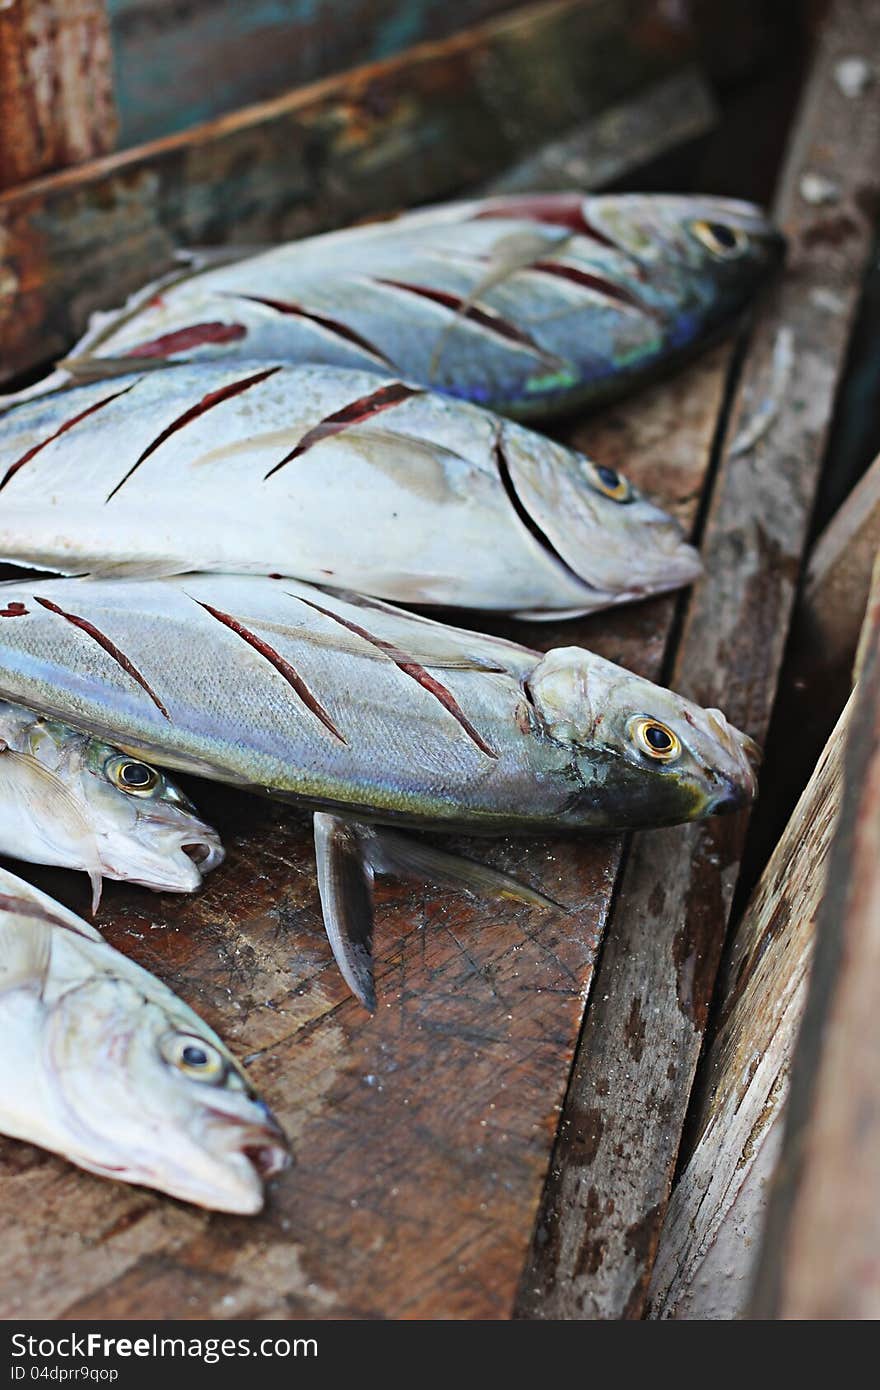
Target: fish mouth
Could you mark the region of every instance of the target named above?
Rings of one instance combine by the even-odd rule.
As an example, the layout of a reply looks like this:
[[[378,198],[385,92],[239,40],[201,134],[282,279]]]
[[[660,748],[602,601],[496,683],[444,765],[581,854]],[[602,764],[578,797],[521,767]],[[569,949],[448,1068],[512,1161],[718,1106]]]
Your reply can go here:
[[[130,841],[103,848],[101,871],[106,877],[144,887],[156,892],[194,893],[198,890],[207,874],[224,861],[225,853],[218,839],[191,833],[164,841],[159,841],[147,848],[138,843],[134,854]]]
[[[222,862],[225,856],[222,846],[216,841],[207,840],[200,840],[186,841],[179,846],[180,850],[198,869],[202,878]]]
[[[253,1108],[259,1110],[262,1121],[249,1121],[236,1114],[211,1106],[208,1110],[210,1129],[220,1138],[225,1162],[241,1182],[224,1194],[225,1209],[245,1213],[259,1210],[262,1205],[262,1184],[293,1165],[293,1157],[283,1131],[269,1109],[261,1102],[252,1102]]]

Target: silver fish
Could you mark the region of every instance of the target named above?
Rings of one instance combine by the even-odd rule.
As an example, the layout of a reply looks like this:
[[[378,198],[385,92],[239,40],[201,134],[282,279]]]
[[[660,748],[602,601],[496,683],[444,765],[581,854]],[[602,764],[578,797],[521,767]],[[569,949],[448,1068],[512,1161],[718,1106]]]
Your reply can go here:
[[[318,819],[319,875],[329,933],[350,979],[362,979],[369,952],[371,874],[389,864],[396,871],[428,872],[426,847],[380,829],[395,825],[496,834],[553,830],[606,831],[683,822],[748,805],[756,793],[756,746],[717,711],[702,708],[578,647],[555,649],[546,654],[409,615],[377,601],[328,593],[293,582],[243,576],[189,576],[155,581],[52,580],[2,585],[0,602],[16,603],[20,616],[0,627],[0,693],[96,731],[171,767],[296,800],[331,819]],[[488,891],[516,892],[510,881],[477,884],[472,864],[459,877]],[[449,855],[436,870],[448,882]]]
[[[159,891],[192,892],[201,886],[203,876],[223,861],[224,853],[215,831],[199,819],[192,804],[163,772],[113,746],[69,726],[8,702],[0,702],[0,853],[31,862],[85,870],[92,881],[94,911],[98,907],[103,877],[133,882]]]
[[[101,315],[44,388],[148,364],[229,356],[384,370],[523,419],[609,400],[691,351],[739,311],[782,258],[784,239],[755,206],[714,197],[566,192],[453,203],[267,250],[229,263],[234,250],[196,258],[192,269],[149,286],[115,314]]]
[[[263,1180],[285,1168],[290,1159],[282,1131],[218,1036],[167,987],[104,942],[92,927],[27,883],[0,868],[0,1065],[4,1079],[0,1094],[0,1132],[39,1145],[98,1175],[151,1187],[205,1207],[243,1214],[258,1212],[263,1204]]]
[[[281,574],[407,603],[507,610],[538,617],[587,612],[688,584],[700,573],[699,559],[676,522],[612,469],[483,410],[368,372],[326,367],[231,362],[184,367],[87,386],[20,406],[0,421],[0,558],[66,573],[153,575],[186,571]]]

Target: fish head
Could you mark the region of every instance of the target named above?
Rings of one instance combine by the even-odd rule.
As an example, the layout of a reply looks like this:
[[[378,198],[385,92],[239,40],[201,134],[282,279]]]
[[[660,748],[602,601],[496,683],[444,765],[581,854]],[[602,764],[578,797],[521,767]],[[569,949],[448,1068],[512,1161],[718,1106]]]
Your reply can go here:
[[[204,876],[223,861],[224,852],[216,831],[200,819],[193,805],[176,784],[159,769],[98,739],[87,740],[80,785],[95,832],[102,873],[108,877],[135,883],[160,891],[191,892],[198,890]]]
[[[676,330],[683,344],[697,334],[692,329],[694,311],[703,311],[698,327],[705,327],[706,315],[717,317],[736,312],[769,275],[779,268],[785,255],[785,237],[759,207],[747,202],[721,197],[678,195],[629,195],[585,198],[584,219],[638,267],[635,285],[640,283],[648,300],[654,297],[674,319],[680,317]]]
[[[264,1180],[289,1166],[290,1154],[280,1127],[224,1044],[193,1011],[147,975],[142,988],[117,974],[101,973],[55,1000],[43,1042],[46,1074],[51,1078],[57,1123],[65,1127],[54,1144],[90,1170],[112,1178],[156,1188],[184,1200],[218,1210],[248,1215],[261,1210]]]
[[[591,653],[575,647],[549,651],[527,680],[527,688],[539,725],[548,736],[571,750],[570,770],[583,789],[573,795],[570,818],[577,823],[636,828],[676,824],[745,808],[757,795],[756,769],[761,755],[754,741],[731,725],[719,709],[706,709]]]
[[[622,474],[612,467],[560,448],[532,432],[505,425],[502,429],[503,454],[521,508],[561,562],[592,592],[585,596],[585,607],[596,608],[630,601],[691,583],[701,575],[700,555],[687,541],[678,520],[646,497]]]

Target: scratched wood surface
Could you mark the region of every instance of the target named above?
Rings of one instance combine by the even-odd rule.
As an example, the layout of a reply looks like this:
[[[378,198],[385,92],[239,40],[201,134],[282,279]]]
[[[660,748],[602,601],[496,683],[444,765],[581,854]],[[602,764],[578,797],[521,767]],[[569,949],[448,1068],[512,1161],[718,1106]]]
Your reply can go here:
[[[116,307],[125,295],[168,268],[178,245],[283,240],[458,192],[505,167],[529,146],[577,123],[679,64],[691,47],[688,33],[659,0],[560,0],[516,10],[512,15],[250,107],[186,132],[0,193],[0,380],[64,353],[85,326],[91,310]]]
[[[753,1312],[756,1317],[804,1320],[876,1320],[880,1315],[880,1180],[880,1031],[876,988],[880,967],[880,565],[876,566],[844,763],[844,784],[838,829],[829,864],[827,886],[817,922],[815,955],[804,1019],[793,1066],[785,1134],[761,1253]]]
[[[706,576],[687,605],[680,642],[667,670],[670,685],[705,705],[721,705],[733,722],[761,741],[768,727],[832,406],[872,240],[880,161],[880,96],[876,83],[857,98],[846,97],[836,79],[837,64],[844,58],[880,50],[880,8],[868,0],[838,0],[830,9],[797,118],[776,200],[777,215],[792,242],[788,270],[757,319],[739,381],[703,532]],[[528,1316],[613,1318],[642,1316],[743,847],[747,816],[637,836],[628,857],[572,1077],[530,1263],[524,1274],[520,1308]],[[803,199],[800,181],[810,172],[834,182],[834,202],[818,205]],[[780,373],[780,332],[791,351],[792,370]]]
[[[372,1020],[351,1000],[333,964],[319,917],[308,822],[288,808],[206,784],[191,787],[196,801],[222,832],[229,858],[192,900],[109,884],[97,921],[111,941],[168,982],[230,1041],[294,1140],[298,1165],[274,1184],[265,1215],[247,1220],[206,1214],[163,1197],[95,1179],[36,1149],[0,1141],[0,1316],[509,1317],[529,1241],[620,852],[618,839],[471,842],[467,850],[539,883],[573,909],[569,915],[491,906],[423,885],[386,884],[379,893],[376,941],[379,1010]],[[591,426],[591,441],[611,465],[625,457],[632,475],[688,522],[695,516],[706,472],[727,349],[720,347],[675,380]],[[518,626],[517,636],[545,646],[579,641],[650,676],[660,671],[675,601],[662,598],[608,618],[558,626]],[[69,874],[26,871],[80,912],[86,910],[86,881]]]
[[[104,0],[16,0],[11,4],[0,4],[0,189],[39,174],[107,152],[115,146],[116,122],[109,30]]]

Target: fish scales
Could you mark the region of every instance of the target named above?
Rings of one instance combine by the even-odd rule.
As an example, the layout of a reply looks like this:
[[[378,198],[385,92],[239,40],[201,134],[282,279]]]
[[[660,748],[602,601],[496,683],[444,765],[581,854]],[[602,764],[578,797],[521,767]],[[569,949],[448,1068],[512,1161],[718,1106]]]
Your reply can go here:
[[[289,581],[243,576],[186,576],[152,581],[71,579],[6,584],[0,595],[25,610],[0,626],[0,693],[147,754],[159,763],[379,821],[498,832],[555,827],[597,829],[667,823],[746,803],[755,790],[747,741],[716,712],[706,711],[576,647],[543,654],[513,644],[438,624],[366,600],[348,599]],[[54,609],[81,616],[139,671],[168,713],[168,719],[108,648]],[[676,757],[645,744],[644,722],[667,729]],[[233,618],[233,626],[218,620],[209,608]]]
[[[593,610],[688,583],[699,573],[699,560],[675,521],[610,468],[485,411],[373,373],[312,365],[291,367],[226,362],[176,367],[120,381],[113,393],[102,382],[21,405],[0,420],[0,557],[65,573],[126,575],[205,571],[281,574],[402,602],[545,613]]]
[[[783,239],[756,207],[746,203],[706,196],[561,194],[457,202],[289,244],[217,265],[208,252],[203,267],[173,283],[147,289],[117,315],[103,315],[73,352],[68,369],[75,374],[100,372],[102,359],[187,360],[228,356],[328,363],[345,367],[390,368],[419,383],[520,418],[533,418],[610,399],[696,347],[740,310],[782,257]]]

